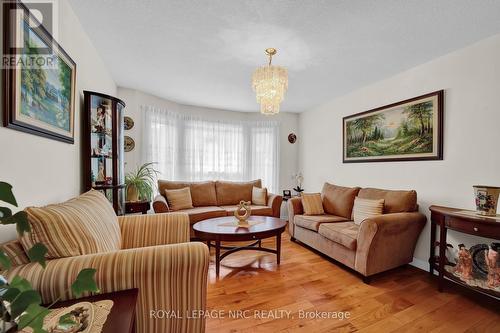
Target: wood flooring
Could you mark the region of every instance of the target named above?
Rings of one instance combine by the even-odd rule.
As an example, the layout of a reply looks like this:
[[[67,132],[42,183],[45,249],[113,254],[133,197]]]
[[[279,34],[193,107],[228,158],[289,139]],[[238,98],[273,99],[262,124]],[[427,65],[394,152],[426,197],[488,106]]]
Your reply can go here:
[[[399,268],[373,278],[370,285],[365,284],[358,275],[324,258],[311,250],[291,241],[289,235],[284,233],[282,237],[282,247],[281,266],[276,266],[276,255],[254,251],[240,251],[223,259],[219,278],[215,277],[214,248],[211,252],[207,306],[207,332],[308,332],[478,332],[491,332],[500,333],[500,308],[482,302],[463,294],[460,289],[448,287],[442,294],[437,291],[436,282],[428,273],[410,266]],[[263,241],[264,246],[274,246],[274,239]],[[339,319],[339,312],[349,313],[349,318]],[[318,315],[331,316],[326,319],[316,319]],[[307,314],[310,318],[300,318]]]

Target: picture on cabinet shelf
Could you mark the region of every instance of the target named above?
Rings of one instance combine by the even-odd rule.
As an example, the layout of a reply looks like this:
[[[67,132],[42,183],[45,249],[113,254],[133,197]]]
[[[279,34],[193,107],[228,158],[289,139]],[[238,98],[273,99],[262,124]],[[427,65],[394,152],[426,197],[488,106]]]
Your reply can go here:
[[[357,162],[392,161],[442,159],[443,91],[436,92],[361,113],[343,118],[344,136],[343,158],[344,163]]]

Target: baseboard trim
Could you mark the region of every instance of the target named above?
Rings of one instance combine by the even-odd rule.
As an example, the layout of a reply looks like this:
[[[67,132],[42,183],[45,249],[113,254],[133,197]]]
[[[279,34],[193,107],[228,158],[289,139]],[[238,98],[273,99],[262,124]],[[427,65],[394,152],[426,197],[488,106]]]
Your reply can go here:
[[[427,271],[429,270],[429,264],[428,262],[414,257],[413,260],[409,265],[413,266],[422,270]],[[434,275],[437,275],[437,273],[434,269]]]

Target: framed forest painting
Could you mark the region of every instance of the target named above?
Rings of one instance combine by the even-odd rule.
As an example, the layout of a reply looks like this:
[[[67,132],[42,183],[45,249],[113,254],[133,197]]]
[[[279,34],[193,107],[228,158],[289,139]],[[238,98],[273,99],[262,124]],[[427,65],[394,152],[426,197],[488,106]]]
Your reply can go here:
[[[343,118],[343,163],[394,161],[439,160],[443,160],[443,103],[444,91],[442,90],[349,116]]]
[[[4,126],[14,129],[69,143],[74,143],[75,86],[76,70],[76,64],[62,48],[57,43],[49,32],[37,20],[21,2],[8,3],[9,7],[4,9],[4,62],[8,60],[8,65],[3,70],[3,86]]]

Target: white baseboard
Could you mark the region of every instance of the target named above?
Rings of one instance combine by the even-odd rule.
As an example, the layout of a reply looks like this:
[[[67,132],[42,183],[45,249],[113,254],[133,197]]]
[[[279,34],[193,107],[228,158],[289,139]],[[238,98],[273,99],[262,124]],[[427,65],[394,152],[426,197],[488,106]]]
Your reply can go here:
[[[423,271],[428,271],[429,269],[429,264],[428,262],[414,257],[412,262],[409,264],[420,269],[425,270]],[[436,274],[436,272],[433,273]]]

